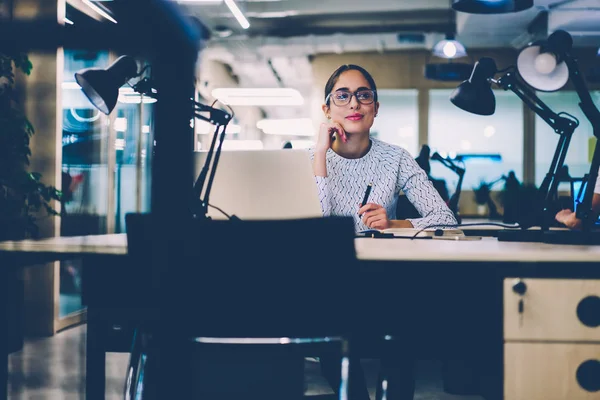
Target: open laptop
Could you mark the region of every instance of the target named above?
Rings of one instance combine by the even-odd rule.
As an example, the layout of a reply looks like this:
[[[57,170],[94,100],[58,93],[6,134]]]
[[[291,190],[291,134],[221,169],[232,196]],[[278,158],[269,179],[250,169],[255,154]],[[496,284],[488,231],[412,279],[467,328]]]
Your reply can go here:
[[[278,149],[272,150],[222,151],[210,195],[209,203],[220,208],[229,215],[233,214],[243,220],[312,218],[322,216],[318,193],[308,151],[299,149]],[[195,152],[195,179],[197,178],[206,160],[207,151]],[[225,219],[226,217],[213,207],[209,207],[208,215],[215,219]]]

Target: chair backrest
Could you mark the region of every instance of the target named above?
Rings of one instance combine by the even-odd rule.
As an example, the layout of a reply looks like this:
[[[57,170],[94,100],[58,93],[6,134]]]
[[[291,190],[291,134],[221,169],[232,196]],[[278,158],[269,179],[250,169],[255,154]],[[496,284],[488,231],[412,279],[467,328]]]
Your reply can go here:
[[[178,328],[196,336],[235,337],[308,337],[346,334],[350,328],[355,290],[351,289],[356,282],[356,256],[354,246],[354,227],[352,218],[335,217],[308,219],[257,221],[192,221],[184,228],[183,243],[165,243],[165,232],[157,232],[158,227],[150,214],[130,214],[126,217],[129,255],[133,266],[139,270],[140,281],[149,287],[149,274],[158,272],[160,286],[145,291],[141,298],[165,312],[176,313],[182,317],[177,320]],[[153,254],[156,247],[171,245],[170,253],[178,256],[159,262]]]

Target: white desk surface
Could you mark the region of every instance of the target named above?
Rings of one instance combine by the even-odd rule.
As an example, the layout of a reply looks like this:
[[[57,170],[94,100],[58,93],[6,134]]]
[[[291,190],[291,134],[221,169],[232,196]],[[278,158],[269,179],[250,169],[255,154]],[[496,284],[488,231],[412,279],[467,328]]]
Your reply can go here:
[[[485,237],[480,240],[471,240],[459,241],[428,239],[413,240],[407,239],[384,239],[362,238],[355,239],[355,245],[358,258],[364,260],[399,261],[460,261],[515,262],[596,262],[600,263],[600,246],[558,245],[552,244],[524,242],[499,242],[496,238]]]
[[[509,262],[513,261],[524,262],[600,262],[600,246],[557,245],[541,243],[513,242],[500,242],[495,238],[485,237],[481,240],[456,241],[429,239],[385,239],[359,238],[355,239],[357,257],[362,260],[399,261],[468,261]],[[9,253],[33,253],[120,255],[127,254],[127,240],[125,234],[112,234],[71,237],[60,237],[41,240],[37,241],[33,240],[0,242],[0,252]]]

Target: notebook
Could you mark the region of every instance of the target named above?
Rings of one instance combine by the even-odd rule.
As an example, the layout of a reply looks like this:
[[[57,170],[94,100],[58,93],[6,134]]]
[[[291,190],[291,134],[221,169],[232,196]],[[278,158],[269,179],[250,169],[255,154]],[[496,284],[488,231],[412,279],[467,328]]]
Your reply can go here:
[[[233,214],[241,219],[254,220],[288,219],[322,217],[322,212],[310,157],[307,150],[299,149],[276,149],[274,150],[264,150],[222,151],[220,157],[209,199],[210,204],[220,208],[229,215]],[[207,151],[195,152],[195,180],[206,161]],[[225,219],[224,214],[209,206],[208,215],[215,219]]]

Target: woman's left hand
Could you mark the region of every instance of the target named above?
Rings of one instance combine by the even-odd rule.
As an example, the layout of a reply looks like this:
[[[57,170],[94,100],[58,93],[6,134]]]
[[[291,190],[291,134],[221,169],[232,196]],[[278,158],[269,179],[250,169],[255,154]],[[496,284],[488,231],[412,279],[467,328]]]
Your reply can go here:
[[[383,206],[373,203],[369,203],[359,208],[358,212],[361,217],[363,222],[368,228],[381,230],[386,229],[390,227],[390,221],[388,218],[386,210]]]

